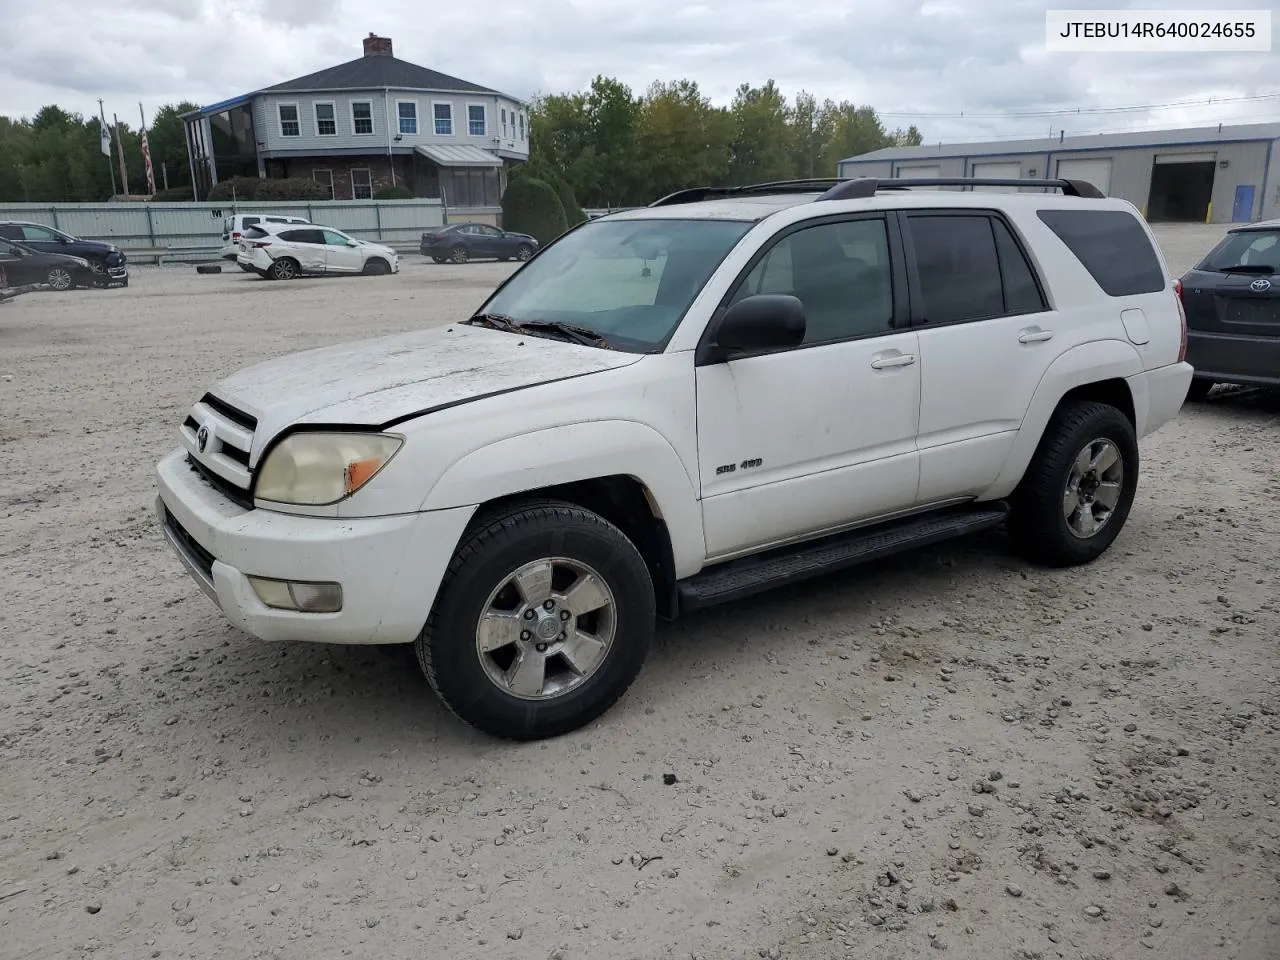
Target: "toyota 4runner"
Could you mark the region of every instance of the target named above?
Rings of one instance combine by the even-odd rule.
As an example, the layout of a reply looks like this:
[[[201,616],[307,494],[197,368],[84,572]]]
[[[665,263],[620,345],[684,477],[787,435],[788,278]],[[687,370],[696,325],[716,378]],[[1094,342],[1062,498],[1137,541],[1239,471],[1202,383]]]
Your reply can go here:
[[[433,689],[460,718],[494,735],[526,740],[569,732],[606,712],[639,674],[657,619],[1000,524],[1030,561],[1057,566],[1085,564],[1103,553],[1122,530],[1138,487],[1139,440],[1177,416],[1191,380],[1182,307],[1150,230],[1131,205],[1078,181],[840,180],[685,190],[646,207],[593,219],[562,235],[501,283],[475,315],[445,326],[268,360],[211,386],[180,426],[180,446],[159,462],[157,511],[164,535],[191,575],[232,623],[262,640],[414,645]],[[981,186],[1018,186],[1018,192],[983,192]]]

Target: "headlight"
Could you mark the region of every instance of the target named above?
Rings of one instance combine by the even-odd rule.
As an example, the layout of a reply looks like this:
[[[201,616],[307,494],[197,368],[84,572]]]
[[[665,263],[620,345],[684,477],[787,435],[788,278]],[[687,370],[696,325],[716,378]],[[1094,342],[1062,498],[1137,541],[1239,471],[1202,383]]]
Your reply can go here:
[[[274,447],[261,467],[255,492],[256,499],[296,505],[330,505],[349,497],[370,481],[403,445],[403,437],[386,434],[371,434],[336,432],[302,432],[291,435]]]

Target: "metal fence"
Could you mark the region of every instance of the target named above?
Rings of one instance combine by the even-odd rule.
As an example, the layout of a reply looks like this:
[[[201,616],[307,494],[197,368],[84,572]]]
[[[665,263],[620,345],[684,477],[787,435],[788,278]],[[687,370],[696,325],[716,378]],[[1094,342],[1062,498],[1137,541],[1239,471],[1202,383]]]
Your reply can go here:
[[[79,238],[106,241],[143,255],[199,259],[216,255],[222,244],[223,219],[238,213],[279,214],[302,217],[314,223],[339,229],[360,239],[385,243],[397,247],[416,247],[422,230],[443,225],[446,211],[438,198],[373,201],[372,200],[244,203],[169,203],[133,202],[57,204],[20,203],[0,204],[0,221],[15,220],[44,224]]]

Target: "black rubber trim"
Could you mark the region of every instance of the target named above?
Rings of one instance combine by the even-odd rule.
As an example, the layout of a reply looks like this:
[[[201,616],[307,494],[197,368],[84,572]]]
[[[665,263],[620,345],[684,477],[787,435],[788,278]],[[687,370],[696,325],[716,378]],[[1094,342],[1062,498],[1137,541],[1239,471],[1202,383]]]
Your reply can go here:
[[[1009,507],[1003,500],[974,506],[930,513],[877,525],[716,565],[676,585],[681,612],[728,602],[781,586],[798,582],[909,550],[998,526],[1009,515]]]

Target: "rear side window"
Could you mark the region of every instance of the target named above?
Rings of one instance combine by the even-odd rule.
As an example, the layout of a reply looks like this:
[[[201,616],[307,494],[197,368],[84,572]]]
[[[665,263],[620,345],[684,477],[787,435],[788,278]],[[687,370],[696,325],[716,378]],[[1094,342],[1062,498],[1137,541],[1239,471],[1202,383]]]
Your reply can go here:
[[[253,239],[257,239],[262,237],[269,236],[268,231],[258,226],[251,226],[245,229],[243,234],[246,238]]]
[[[1121,297],[1158,292],[1165,289],[1168,281],[1150,241],[1136,217],[1123,210],[1093,210],[1041,209],[1037,215],[1064,243],[1088,271],[1104,292],[1113,297]]]
[[[260,218],[255,216],[246,216],[242,218],[242,226],[247,227],[260,222]]]
[[[1000,316],[1005,312],[1000,265],[990,221],[986,216],[912,215],[909,220],[923,302],[923,317],[927,324],[942,324]]]

